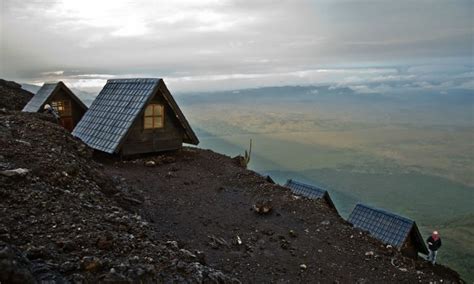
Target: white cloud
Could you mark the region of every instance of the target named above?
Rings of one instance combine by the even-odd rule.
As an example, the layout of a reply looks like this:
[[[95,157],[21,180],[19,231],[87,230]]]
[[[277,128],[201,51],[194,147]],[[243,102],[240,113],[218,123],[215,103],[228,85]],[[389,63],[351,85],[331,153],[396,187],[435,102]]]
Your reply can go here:
[[[374,80],[370,81],[371,77],[381,78],[380,83],[388,80],[381,74],[389,74],[397,72],[394,68],[354,68],[346,69],[338,68],[336,69],[315,69],[296,71],[272,73],[242,73],[222,74],[199,76],[187,76],[167,77],[166,81],[177,90],[181,91],[204,90],[219,90],[269,86],[300,85],[331,85],[335,88],[349,86],[358,91],[366,90],[372,93],[381,91],[382,89],[387,90],[387,86],[380,87],[370,91],[368,87],[362,90],[362,85],[358,85],[354,83],[375,82]]]
[[[117,78],[118,76],[110,74],[80,74],[76,75],[71,75],[70,78],[87,79],[110,79]],[[132,77],[134,76],[129,76]]]
[[[41,72],[42,75],[47,76],[56,76],[63,75],[64,73],[64,71],[60,70],[58,71],[51,71]]]
[[[250,73],[234,73],[201,75],[191,72],[177,72],[171,75],[163,76],[155,73],[141,74],[126,73],[122,74],[92,73],[88,74],[78,73],[78,71],[42,72],[44,81],[50,81],[52,75],[58,80],[66,81],[75,88],[98,92],[108,79],[119,78],[154,77],[163,77],[172,90],[182,92],[195,91],[223,90],[272,86],[299,85],[330,85],[329,89],[334,89],[347,87],[357,93],[376,93],[399,92],[403,90],[429,90],[446,92],[451,89],[474,89],[474,80],[463,78],[459,79],[456,75],[446,77],[444,81],[427,81],[422,79],[416,74],[412,73],[408,74],[402,73],[395,68],[388,67],[384,68],[329,68],[282,72]]]
[[[472,22],[468,2],[433,0],[429,5],[424,1],[340,1],[284,0],[280,1],[210,0],[175,0],[171,1],[149,0],[59,0],[53,1],[31,0],[16,1],[6,0],[2,17],[1,76],[22,81],[39,81],[46,77],[75,80],[91,77],[72,78],[71,75],[104,74],[90,79],[103,79],[107,76],[119,77],[130,74],[140,77],[148,76],[169,78],[178,89],[206,89],[235,88],[276,84],[320,84],[363,85],[367,83],[381,83],[421,81],[432,82],[455,81],[461,73],[468,78],[472,61],[464,62],[465,58],[472,57],[472,30],[467,28]],[[41,74],[64,69],[64,74]],[[436,62],[429,62],[433,58],[447,58]],[[405,70],[398,70],[402,66],[412,66]]]
[[[149,33],[150,29],[145,22],[135,17],[130,17],[128,18],[123,20],[123,23],[118,29],[111,33],[112,36],[127,37],[136,37],[145,35]]]
[[[471,90],[474,90],[474,80],[471,79],[471,80],[464,82],[463,82],[459,85],[455,87],[455,88]]]
[[[103,79],[84,79],[74,80],[66,79],[65,82],[69,85],[74,88],[81,89],[97,89],[105,85],[105,84],[107,80]]]
[[[108,36],[129,37],[137,37],[156,33],[156,27],[171,28],[184,24],[189,31],[225,31],[242,22],[252,19],[229,11],[222,11],[218,9],[227,1],[172,1],[168,2],[145,0],[138,1],[120,0],[103,0],[99,1],[93,0],[62,0],[48,9],[48,14],[57,16],[59,26],[84,29],[91,28],[101,28]],[[169,33],[164,30],[164,34]]]
[[[357,93],[364,94],[364,93],[367,94],[378,93],[378,88],[368,87],[370,86],[364,85],[353,85],[348,87]]]

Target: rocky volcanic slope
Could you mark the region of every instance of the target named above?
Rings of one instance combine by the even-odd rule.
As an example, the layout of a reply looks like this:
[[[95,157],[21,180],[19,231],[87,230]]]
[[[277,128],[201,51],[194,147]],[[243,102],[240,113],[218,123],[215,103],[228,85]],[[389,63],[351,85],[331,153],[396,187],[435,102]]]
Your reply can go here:
[[[288,189],[267,182],[265,178],[240,166],[237,160],[209,151],[193,148],[186,148],[176,152],[125,161],[104,161],[106,171],[116,179],[120,179],[136,192],[140,190],[141,201],[135,202],[134,208],[149,220],[158,238],[176,240],[185,247],[197,248],[205,256],[208,264],[247,283],[386,283],[390,282],[455,283],[460,282],[457,273],[443,266],[433,266],[422,260],[415,261],[404,257],[397,251],[384,245],[346,222],[322,200],[310,200],[292,195]],[[268,213],[262,214],[263,207],[269,209]]]
[[[30,283],[54,280],[60,283],[66,281],[79,282],[116,281],[169,282],[207,282],[211,283],[232,282],[231,278],[218,271],[201,264],[195,252],[182,249],[173,239],[156,240],[150,224],[137,215],[122,208],[133,198],[117,189],[117,184],[102,173],[100,166],[91,160],[91,152],[86,146],[72,138],[65,130],[49,121],[46,115],[0,111],[0,283]]]
[[[455,272],[441,266],[432,267],[424,262],[407,259],[364,233],[354,229],[322,202],[298,198],[282,187],[270,184],[258,175],[239,166],[236,161],[210,151],[188,148],[175,152],[122,162],[100,158],[101,164],[93,161],[90,149],[53,122],[47,115],[0,110],[0,283],[67,283],[124,282],[147,283],[239,283],[298,282],[315,283],[357,282],[361,283],[402,282],[431,282],[458,283],[460,278]],[[266,214],[259,214],[256,210],[270,209]],[[22,96],[21,91],[10,95]]]
[[[0,79],[0,109],[3,108],[10,110],[22,110],[27,103],[34,95],[30,92],[22,89],[20,85],[14,82]]]

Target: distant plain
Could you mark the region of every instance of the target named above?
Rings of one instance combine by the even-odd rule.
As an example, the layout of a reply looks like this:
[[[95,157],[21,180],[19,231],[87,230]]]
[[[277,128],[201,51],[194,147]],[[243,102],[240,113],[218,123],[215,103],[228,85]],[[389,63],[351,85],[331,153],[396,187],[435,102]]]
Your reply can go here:
[[[347,88],[332,88],[327,86],[305,87],[278,87],[207,93],[183,94],[175,96],[201,139],[200,148],[207,148],[232,156],[243,153],[252,138],[253,144],[250,168],[262,174],[269,174],[280,184],[291,178],[322,186],[328,189],[341,215],[347,217],[356,203],[360,202],[383,208],[416,220],[425,239],[431,230],[439,229],[445,243],[439,255],[439,261],[448,265],[459,271],[466,280],[473,281],[474,247],[470,239],[474,232],[474,96],[465,92],[455,92],[449,95],[428,93],[389,94],[358,94]]]

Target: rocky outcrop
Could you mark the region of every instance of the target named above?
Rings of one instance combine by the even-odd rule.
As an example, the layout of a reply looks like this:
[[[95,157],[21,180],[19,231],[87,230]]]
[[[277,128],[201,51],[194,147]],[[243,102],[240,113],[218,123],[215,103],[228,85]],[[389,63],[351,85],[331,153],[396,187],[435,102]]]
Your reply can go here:
[[[103,174],[100,165],[92,161],[90,150],[59,126],[50,122],[44,115],[13,112],[4,112],[0,116],[0,179],[0,282],[32,283],[36,281],[75,282],[119,281],[132,282],[162,282],[177,281],[221,283],[233,281],[230,277],[201,263],[195,253],[181,247],[174,240],[157,240],[148,222],[135,212],[123,208],[131,202],[139,202],[126,186],[120,186],[120,180],[114,180]]]
[[[0,109],[15,110],[22,110],[23,108],[33,96],[32,93],[21,88],[21,85],[11,81],[7,81],[0,78]]]

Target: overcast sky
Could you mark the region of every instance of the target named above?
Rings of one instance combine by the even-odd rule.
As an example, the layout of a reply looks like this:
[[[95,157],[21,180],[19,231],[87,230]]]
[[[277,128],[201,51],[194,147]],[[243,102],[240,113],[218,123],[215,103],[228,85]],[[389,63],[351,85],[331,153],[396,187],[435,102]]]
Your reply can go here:
[[[163,1],[139,0],[1,0],[1,55],[0,77],[21,82],[38,83],[60,79],[75,87],[93,90],[101,87],[107,78],[120,77],[163,77],[174,91],[229,89],[274,85],[315,84],[397,80],[425,76],[427,84],[436,79],[443,80],[445,71],[449,79],[463,77],[463,84],[473,89],[474,0],[377,0],[367,1],[345,0],[221,0],[181,0]]]

